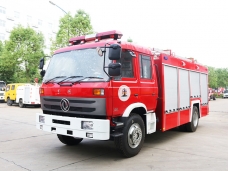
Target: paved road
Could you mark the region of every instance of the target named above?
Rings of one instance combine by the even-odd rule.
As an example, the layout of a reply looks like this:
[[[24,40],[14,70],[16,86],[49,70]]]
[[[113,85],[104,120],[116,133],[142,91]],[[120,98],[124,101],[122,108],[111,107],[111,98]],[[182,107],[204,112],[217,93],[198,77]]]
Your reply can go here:
[[[107,141],[83,140],[80,145],[71,147],[63,145],[58,140],[55,134],[51,134],[40,131],[35,128],[35,112],[41,112],[41,108],[24,108],[22,109],[17,106],[8,107],[5,103],[0,103],[0,171],[24,171],[28,170],[35,171],[70,171],[75,170],[92,171],[130,171],[134,170],[141,171],[145,171],[149,170],[156,171],[200,171],[204,170],[211,171],[228,171],[228,99],[219,99],[210,102],[210,115],[200,119],[199,127],[195,133],[186,133],[175,130],[168,131],[164,133],[159,132],[146,136],[144,145],[140,153],[136,157],[125,159],[116,151],[113,141]]]

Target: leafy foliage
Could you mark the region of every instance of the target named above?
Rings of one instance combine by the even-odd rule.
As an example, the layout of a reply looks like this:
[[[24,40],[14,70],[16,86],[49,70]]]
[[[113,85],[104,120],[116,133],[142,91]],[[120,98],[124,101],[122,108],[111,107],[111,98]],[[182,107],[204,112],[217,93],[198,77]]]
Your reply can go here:
[[[209,75],[208,74],[209,87],[212,88],[216,88],[217,86],[217,74],[216,69],[212,67],[208,67]]]
[[[2,53],[4,48],[4,43],[3,45],[2,41],[0,41],[0,57]]]
[[[39,77],[38,68],[38,64],[40,57],[44,56],[43,47],[44,49],[44,38],[42,34],[41,33],[37,33],[36,31],[29,27],[25,28],[19,25],[18,27],[14,28],[11,32],[9,40],[5,42],[5,45],[2,53],[0,58],[0,79],[6,81],[7,83],[12,82],[32,82],[35,77]]]
[[[127,42],[133,42],[133,41],[130,37],[129,39],[128,37]]]
[[[67,46],[69,43],[69,38],[72,37],[89,34],[93,33],[93,31],[89,15],[82,10],[78,10],[74,17],[69,13],[64,16],[64,17],[60,19],[59,24],[59,30],[56,35],[56,39],[54,40],[52,40],[51,52],[53,53],[53,51],[59,48]]]
[[[216,70],[217,74],[218,82],[218,87],[227,87],[228,85],[228,68],[220,68]]]
[[[228,68],[220,68],[208,67],[209,71],[209,77],[208,75],[209,81],[209,87],[212,88],[223,87],[227,88],[228,86]]]

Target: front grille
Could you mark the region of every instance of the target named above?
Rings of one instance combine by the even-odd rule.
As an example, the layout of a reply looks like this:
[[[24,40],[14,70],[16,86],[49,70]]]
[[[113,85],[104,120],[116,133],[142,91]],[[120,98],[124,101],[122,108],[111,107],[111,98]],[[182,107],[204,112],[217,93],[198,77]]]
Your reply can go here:
[[[0,96],[3,96],[3,93],[0,93]]]
[[[60,99],[52,99],[44,98],[43,97],[44,101],[55,102],[60,102],[62,100]]]
[[[44,106],[48,109],[61,110],[61,107],[56,105],[50,105],[44,104]]]
[[[95,108],[90,108],[76,107],[72,107],[68,110],[72,111],[76,111],[85,112],[91,112],[95,111]]]
[[[70,107],[69,111],[73,111],[84,112],[91,112],[95,111],[95,108],[91,108],[79,107]],[[50,105],[44,104],[44,106],[48,109],[62,110],[60,106],[54,105]]]
[[[69,100],[70,103],[79,103],[90,104],[95,103],[95,101],[87,100]],[[44,98],[44,101],[53,102],[59,102],[62,100],[60,99],[52,99]]]
[[[102,116],[100,117],[106,116],[106,99],[104,98],[89,98],[69,97],[62,97],[44,96],[46,97],[41,97],[41,101],[43,112],[45,112],[46,114],[59,115],[61,116],[65,116],[80,117],[78,116],[85,117],[83,116],[88,117],[87,116],[91,117],[96,116],[94,117]],[[61,104],[62,99],[67,99],[69,102],[69,109],[68,111],[64,111],[61,109],[61,105],[62,105],[65,103]]]

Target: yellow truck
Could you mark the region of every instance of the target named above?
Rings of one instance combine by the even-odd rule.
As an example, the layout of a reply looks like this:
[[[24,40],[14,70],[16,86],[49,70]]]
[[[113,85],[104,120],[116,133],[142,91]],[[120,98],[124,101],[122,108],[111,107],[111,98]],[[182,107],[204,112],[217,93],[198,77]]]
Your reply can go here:
[[[7,101],[7,105],[10,106],[14,103],[16,102],[16,96],[17,92],[16,91],[18,86],[24,85],[26,83],[13,83],[11,84],[7,84],[5,92],[5,94],[4,99],[6,103]]]

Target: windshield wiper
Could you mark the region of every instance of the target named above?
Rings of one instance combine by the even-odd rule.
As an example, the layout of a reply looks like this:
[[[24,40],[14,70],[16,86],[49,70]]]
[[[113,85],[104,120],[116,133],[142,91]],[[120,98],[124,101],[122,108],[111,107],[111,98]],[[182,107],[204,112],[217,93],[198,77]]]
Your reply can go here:
[[[78,80],[74,82],[72,82],[72,84],[76,83],[88,78],[91,79],[105,79],[101,77],[85,77],[82,79]]]
[[[58,84],[66,80],[80,77],[84,77],[82,76],[70,76],[56,83]]]
[[[46,84],[53,80],[54,80],[58,78],[62,78],[67,76],[57,76],[53,78],[48,80],[49,81],[44,82],[44,84]]]

